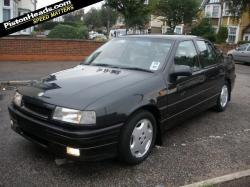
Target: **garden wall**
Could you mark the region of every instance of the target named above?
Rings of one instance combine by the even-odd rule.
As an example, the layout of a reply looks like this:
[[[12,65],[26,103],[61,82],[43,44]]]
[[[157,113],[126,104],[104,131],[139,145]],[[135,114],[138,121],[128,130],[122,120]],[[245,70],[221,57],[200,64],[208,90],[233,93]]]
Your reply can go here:
[[[29,38],[7,37],[0,39],[0,61],[81,61],[96,49],[102,45],[102,42],[89,41],[83,40],[73,40],[49,39]]]
[[[84,40],[71,40],[59,39],[29,38],[7,37],[0,39],[0,61],[81,61],[96,49],[104,43],[99,42]],[[222,50],[226,54],[230,50],[236,47],[236,45],[229,45],[223,44],[221,45],[217,45],[218,48]]]

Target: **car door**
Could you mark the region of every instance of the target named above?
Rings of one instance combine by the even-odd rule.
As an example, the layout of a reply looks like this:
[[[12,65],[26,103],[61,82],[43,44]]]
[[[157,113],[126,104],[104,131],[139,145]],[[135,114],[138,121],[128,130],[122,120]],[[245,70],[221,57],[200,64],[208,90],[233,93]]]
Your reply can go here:
[[[205,74],[205,82],[204,82],[206,89],[205,96],[207,105],[215,103],[223,85],[225,80],[225,75],[226,71],[225,70],[225,66],[223,65],[223,61],[217,54],[214,47],[213,46],[210,42],[203,40],[197,40],[196,42],[200,55],[199,53],[200,60],[204,74]]]
[[[242,54],[243,56],[242,55],[243,60],[241,61],[246,62],[250,62],[250,45],[249,43],[248,47],[244,53]]]
[[[248,48],[248,44],[243,44],[245,45],[241,45],[240,47],[235,50],[233,54],[235,62],[236,61],[241,61],[239,62],[245,61],[245,56],[244,58],[247,48]]]
[[[195,108],[204,98],[204,94],[203,92],[205,88],[204,84],[205,78],[204,72],[201,68],[198,57],[197,51],[193,41],[189,40],[187,41],[183,41],[179,43],[176,49],[175,58],[174,56],[174,61],[170,69],[170,74],[178,66],[189,66],[192,71],[192,75],[185,77],[180,77],[175,80],[169,80],[168,87],[168,110],[167,108],[168,115],[167,122],[167,126],[170,127],[175,124],[189,116],[193,114]]]

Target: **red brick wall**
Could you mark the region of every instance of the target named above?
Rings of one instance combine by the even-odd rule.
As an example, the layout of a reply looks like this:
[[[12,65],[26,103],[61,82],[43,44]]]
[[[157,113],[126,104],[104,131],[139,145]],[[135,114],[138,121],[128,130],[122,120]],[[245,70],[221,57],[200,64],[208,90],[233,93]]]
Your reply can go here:
[[[11,38],[7,37],[0,39],[0,61],[80,61],[82,60],[96,49],[104,43],[99,42],[82,40],[60,40],[48,39],[26,38]]]

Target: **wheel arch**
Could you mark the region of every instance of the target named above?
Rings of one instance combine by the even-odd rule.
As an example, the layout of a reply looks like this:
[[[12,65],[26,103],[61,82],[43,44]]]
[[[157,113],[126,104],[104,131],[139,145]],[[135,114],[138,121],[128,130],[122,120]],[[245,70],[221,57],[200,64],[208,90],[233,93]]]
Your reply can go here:
[[[147,111],[151,113],[155,117],[157,128],[156,141],[156,145],[162,145],[162,131],[160,123],[160,117],[161,119],[159,108],[158,110],[157,106],[153,105],[143,105],[145,106],[141,106],[136,109],[130,114],[128,119],[136,113],[142,111]]]

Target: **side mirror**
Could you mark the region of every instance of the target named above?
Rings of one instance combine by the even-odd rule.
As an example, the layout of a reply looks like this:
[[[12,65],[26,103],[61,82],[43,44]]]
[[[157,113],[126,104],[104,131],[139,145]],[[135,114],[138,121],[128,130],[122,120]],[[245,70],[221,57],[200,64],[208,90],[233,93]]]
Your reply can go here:
[[[170,76],[171,81],[175,81],[179,78],[177,77],[187,77],[192,75],[192,71],[190,67],[185,65],[175,65],[174,70],[175,71],[171,73]]]

